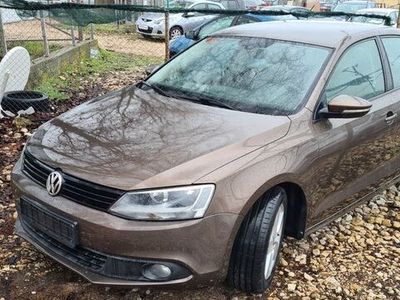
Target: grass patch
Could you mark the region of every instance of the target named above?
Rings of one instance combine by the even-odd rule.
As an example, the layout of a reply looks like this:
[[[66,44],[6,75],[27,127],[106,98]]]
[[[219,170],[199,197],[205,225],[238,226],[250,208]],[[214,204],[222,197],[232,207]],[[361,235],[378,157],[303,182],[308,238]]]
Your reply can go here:
[[[98,58],[89,59],[84,61],[78,66],[74,67],[70,67],[59,76],[46,79],[42,83],[35,87],[35,90],[48,94],[50,99],[57,100],[64,100],[69,98],[70,96],[71,87],[82,88],[82,81],[98,77],[110,72],[117,71],[136,71],[140,68],[146,67],[150,65],[162,63],[162,59],[160,58],[141,56],[134,56],[127,54],[117,53],[104,50],[100,50]]]
[[[35,41],[12,41],[8,43],[8,48],[11,49],[17,46],[19,46],[23,47],[27,50],[33,60],[34,59],[41,57],[45,55],[45,51],[43,42]],[[59,44],[55,43],[49,43],[49,48],[50,52],[53,52],[61,49],[63,46]]]

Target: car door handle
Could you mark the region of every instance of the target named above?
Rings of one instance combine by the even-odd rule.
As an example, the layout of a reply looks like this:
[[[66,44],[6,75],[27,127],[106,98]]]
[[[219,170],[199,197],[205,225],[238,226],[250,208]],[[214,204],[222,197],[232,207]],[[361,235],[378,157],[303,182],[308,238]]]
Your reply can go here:
[[[389,111],[386,115],[385,122],[389,125],[391,125],[394,121],[397,116],[397,113],[394,113],[390,111],[390,113]]]

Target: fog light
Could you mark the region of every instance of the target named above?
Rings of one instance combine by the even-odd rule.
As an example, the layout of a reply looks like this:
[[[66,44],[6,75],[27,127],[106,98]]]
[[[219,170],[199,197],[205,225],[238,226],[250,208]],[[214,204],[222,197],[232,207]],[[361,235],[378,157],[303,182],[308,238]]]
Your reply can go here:
[[[167,266],[160,264],[152,264],[144,267],[143,274],[146,278],[153,280],[157,280],[164,279],[168,278],[171,274],[172,273],[170,268]]]

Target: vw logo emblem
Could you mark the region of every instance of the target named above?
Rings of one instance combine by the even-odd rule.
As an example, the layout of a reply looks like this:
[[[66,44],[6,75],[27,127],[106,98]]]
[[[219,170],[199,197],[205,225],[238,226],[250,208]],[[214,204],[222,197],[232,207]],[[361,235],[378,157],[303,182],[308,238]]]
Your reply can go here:
[[[61,189],[63,182],[63,178],[61,173],[56,171],[52,171],[54,172],[50,173],[47,179],[46,184],[46,188],[49,194],[49,195],[54,196],[58,195]]]

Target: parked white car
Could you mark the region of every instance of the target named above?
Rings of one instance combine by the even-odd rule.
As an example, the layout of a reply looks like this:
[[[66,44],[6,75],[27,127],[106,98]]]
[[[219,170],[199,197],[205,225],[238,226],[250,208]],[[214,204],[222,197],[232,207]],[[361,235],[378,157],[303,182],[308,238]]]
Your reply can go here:
[[[196,12],[185,12],[187,13],[170,14],[169,21],[169,30],[170,38],[173,39],[183,35],[184,33],[197,27],[216,15],[208,15]],[[144,13],[136,20],[136,31],[146,37],[155,37],[162,38],[164,37],[165,23],[165,18],[163,13]],[[191,9],[196,9],[200,10],[204,9],[211,10],[216,10],[216,11],[225,9],[223,5],[220,3],[209,1],[197,1],[186,8]]]
[[[356,13],[358,14],[375,15],[386,16],[390,18],[390,25],[393,27],[397,27],[398,11],[397,9],[377,8],[371,8],[369,9],[362,9],[357,11]],[[352,22],[359,22],[373,24],[379,25],[383,25],[385,24],[384,19],[359,16],[355,16],[350,18],[351,23]]]

